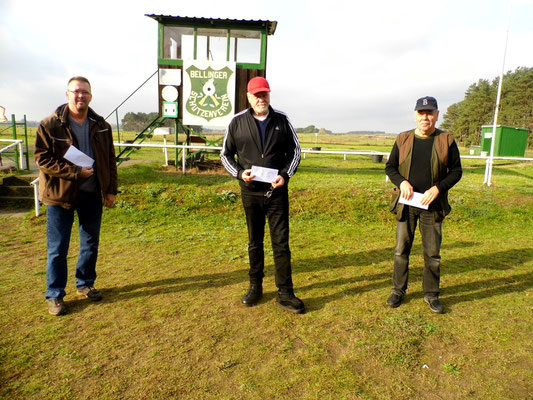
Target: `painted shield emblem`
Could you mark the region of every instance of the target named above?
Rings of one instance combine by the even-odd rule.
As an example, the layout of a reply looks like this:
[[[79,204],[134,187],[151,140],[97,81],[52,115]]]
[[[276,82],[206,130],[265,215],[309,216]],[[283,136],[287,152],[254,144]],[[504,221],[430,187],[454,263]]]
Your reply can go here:
[[[215,118],[222,118],[232,113],[232,105],[228,95],[228,83],[233,71],[227,67],[217,70],[210,67],[203,69],[197,67],[191,64],[186,70],[191,82],[191,89],[190,94],[186,101],[186,109],[191,115],[202,118],[209,122],[211,120]]]

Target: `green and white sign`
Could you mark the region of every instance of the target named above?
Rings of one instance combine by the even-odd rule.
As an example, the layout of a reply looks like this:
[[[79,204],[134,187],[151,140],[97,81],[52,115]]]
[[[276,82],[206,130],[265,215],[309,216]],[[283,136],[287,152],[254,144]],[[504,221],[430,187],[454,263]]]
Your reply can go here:
[[[183,123],[187,125],[196,125],[224,127],[228,125],[234,114],[235,82],[235,76],[236,64],[217,62],[192,60],[188,61],[184,60],[183,105]]]
[[[172,118],[177,118],[178,116],[178,103],[176,102],[163,102],[163,110],[162,115],[163,117]]]

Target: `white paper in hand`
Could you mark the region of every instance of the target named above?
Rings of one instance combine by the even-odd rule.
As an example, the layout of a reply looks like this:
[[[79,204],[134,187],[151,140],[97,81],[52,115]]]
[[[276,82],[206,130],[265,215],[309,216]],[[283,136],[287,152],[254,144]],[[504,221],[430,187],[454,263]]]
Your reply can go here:
[[[417,192],[413,192],[413,194],[410,200],[406,200],[401,195],[398,202],[404,204],[427,210],[429,206],[430,205],[422,205],[420,201],[423,195],[422,193]]]
[[[71,145],[67,151],[64,156],[65,159],[80,167],[90,167],[94,164],[94,160],[90,157],[76,148],[75,146]]]
[[[253,179],[255,181],[257,181],[269,183],[273,182],[277,177],[278,173],[277,169],[266,168],[257,166],[252,166],[251,169],[251,175],[255,175]]]

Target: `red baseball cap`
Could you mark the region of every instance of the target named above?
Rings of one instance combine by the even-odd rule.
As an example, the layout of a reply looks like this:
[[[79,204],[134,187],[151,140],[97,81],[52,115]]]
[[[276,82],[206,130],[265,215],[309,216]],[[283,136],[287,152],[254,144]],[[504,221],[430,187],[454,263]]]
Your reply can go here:
[[[253,78],[248,82],[247,87],[247,92],[254,95],[255,94],[261,92],[271,92],[270,87],[266,79],[258,76]]]

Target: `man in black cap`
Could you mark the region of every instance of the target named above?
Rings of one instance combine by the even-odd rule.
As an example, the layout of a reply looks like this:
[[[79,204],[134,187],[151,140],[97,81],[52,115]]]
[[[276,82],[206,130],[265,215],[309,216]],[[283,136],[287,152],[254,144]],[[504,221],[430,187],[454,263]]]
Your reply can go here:
[[[296,133],[286,115],[270,106],[270,86],[264,77],[255,77],[247,83],[247,97],[250,107],[234,116],[227,129],[220,158],[224,166],[231,175],[240,181],[242,201],[246,216],[249,240],[248,248],[250,267],[249,273],[250,287],[241,302],[248,307],[259,303],[263,293],[262,283],[264,275],[264,250],[263,246],[265,219],[268,219],[275,267],[275,282],[278,289],[276,304],[286,310],[296,313],[305,312],[304,303],[294,295],[289,244],[289,215],[288,182],[299,166],[301,149]]]
[[[400,306],[406,294],[409,268],[409,257],[417,224],[419,222],[424,256],[423,285],[424,299],[434,313],[443,313],[443,307],[439,299],[440,267],[440,248],[442,236],[442,222],[445,216],[449,214],[451,208],[448,202],[448,191],[461,179],[462,171],[458,147],[451,135],[435,128],[439,113],[436,98],[427,96],[417,100],[415,108],[416,129],[400,133],[397,138],[387,161],[385,171],[395,187],[390,209],[396,216],[397,222],[392,293],[387,301],[388,305],[395,308]],[[411,200],[409,204],[404,203]]]

